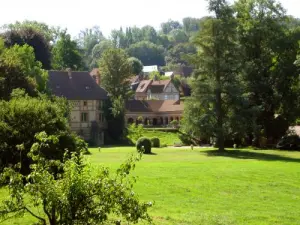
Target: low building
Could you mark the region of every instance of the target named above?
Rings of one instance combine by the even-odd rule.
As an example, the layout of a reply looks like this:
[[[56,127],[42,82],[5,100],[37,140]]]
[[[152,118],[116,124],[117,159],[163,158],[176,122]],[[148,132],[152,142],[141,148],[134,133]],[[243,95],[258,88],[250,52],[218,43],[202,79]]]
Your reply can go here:
[[[141,122],[145,125],[158,126],[168,126],[171,121],[175,120],[180,121],[182,116],[184,107],[182,102],[173,100],[130,100],[125,103],[126,112],[125,117],[127,124],[135,123],[139,123]],[[142,121],[139,121],[140,118]]]
[[[94,78],[87,72],[74,72],[69,70],[67,71],[49,71],[49,86],[53,94],[60,97],[64,97],[71,103],[72,107],[70,118],[70,126],[72,130],[88,141],[93,140],[95,144],[100,145],[104,143],[104,131],[107,126],[104,115],[103,108],[104,103],[108,98],[107,92],[97,84]]]
[[[144,75],[144,76],[148,76],[149,75],[153,72],[159,72],[159,69],[157,65],[153,65],[151,66],[144,66],[142,71]]]
[[[163,80],[159,81],[149,80],[142,80],[139,84],[136,90],[135,97],[136,100],[174,100],[176,101],[180,99],[180,93],[179,91],[170,80]]]

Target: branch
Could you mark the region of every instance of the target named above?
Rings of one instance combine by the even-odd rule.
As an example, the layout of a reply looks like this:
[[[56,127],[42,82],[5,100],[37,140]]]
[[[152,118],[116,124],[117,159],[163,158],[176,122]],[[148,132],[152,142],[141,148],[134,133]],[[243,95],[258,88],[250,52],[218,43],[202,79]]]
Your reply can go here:
[[[38,219],[42,221],[43,221],[44,225],[46,225],[46,220],[43,218],[36,215],[26,207],[24,207],[25,210],[33,216]]]

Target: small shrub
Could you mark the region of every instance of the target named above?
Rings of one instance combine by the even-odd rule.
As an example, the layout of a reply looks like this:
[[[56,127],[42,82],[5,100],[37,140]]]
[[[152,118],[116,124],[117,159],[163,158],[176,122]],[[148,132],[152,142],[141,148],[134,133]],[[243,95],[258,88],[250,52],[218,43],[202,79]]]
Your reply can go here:
[[[156,137],[152,137],[154,138],[151,138],[151,141],[152,147],[159,148],[160,146],[160,139]]]
[[[142,152],[146,154],[151,154],[151,143],[150,139],[143,137],[139,139],[138,140],[136,144],[137,150],[140,152],[144,151]]]

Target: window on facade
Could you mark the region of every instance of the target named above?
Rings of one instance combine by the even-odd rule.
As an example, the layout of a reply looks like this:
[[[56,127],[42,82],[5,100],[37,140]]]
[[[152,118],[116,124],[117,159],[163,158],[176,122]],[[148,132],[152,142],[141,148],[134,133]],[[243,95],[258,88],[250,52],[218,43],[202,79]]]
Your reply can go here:
[[[85,113],[81,113],[81,122],[87,122],[88,120],[88,113],[84,112]]]
[[[99,103],[99,110],[102,110],[103,108],[103,103],[104,105],[103,101],[100,100]]]
[[[104,114],[103,113],[99,113],[99,122],[102,122],[103,124],[104,120]]]
[[[168,95],[165,95],[164,98],[166,100],[168,100]]]
[[[87,106],[87,101],[84,101],[83,104],[85,106]]]

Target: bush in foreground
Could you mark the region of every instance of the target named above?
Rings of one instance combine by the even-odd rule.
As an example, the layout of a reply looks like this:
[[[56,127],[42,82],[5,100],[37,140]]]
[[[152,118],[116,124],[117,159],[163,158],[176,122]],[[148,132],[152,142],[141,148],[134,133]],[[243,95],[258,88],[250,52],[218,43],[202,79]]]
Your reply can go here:
[[[136,145],[138,152],[144,153],[147,154],[151,154],[151,143],[150,139],[143,137],[139,139],[138,140],[136,144]]]
[[[32,145],[29,155],[33,162],[29,175],[23,175],[17,171],[18,165],[13,168],[5,168],[4,172],[1,177],[3,182],[10,180],[8,187],[10,194],[0,207],[0,217],[3,221],[15,217],[22,217],[26,214],[30,214],[38,220],[39,224],[62,225],[88,224],[91,225],[102,224],[110,219],[109,216],[123,220],[129,223],[136,223],[142,220],[151,221],[151,220],[146,210],[153,204],[149,203],[141,203],[133,192],[132,187],[134,180],[129,177],[131,170],[133,170],[135,163],[141,159],[141,153],[136,157],[129,158],[117,171],[116,175],[110,175],[108,168],[98,168],[95,173],[95,168],[86,165],[81,154],[73,153],[62,162],[54,160],[48,160],[44,158],[41,150],[47,145],[58,141],[58,136],[49,136],[44,131],[36,136],[37,142]],[[57,179],[50,169],[54,165],[61,167],[63,171]],[[42,209],[44,213],[36,213]]]
[[[66,149],[71,152],[77,151],[82,148],[85,144],[84,142],[71,132],[67,118],[68,112],[67,104],[64,100],[56,98],[50,100],[48,97],[42,96],[36,98],[32,98],[24,94],[25,95],[20,94],[14,97],[9,101],[0,101],[0,172],[5,167],[19,163],[21,163],[20,172],[25,175],[29,173],[30,169],[31,159],[27,157],[31,147],[35,141],[34,136],[38,133],[45,131],[49,135],[54,135],[58,136],[58,141],[43,147],[41,151],[46,159],[62,160]]]
[[[160,146],[160,139],[156,137],[152,137],[154,138],[151,138],[151,141],[152,147],[159,148]]]

